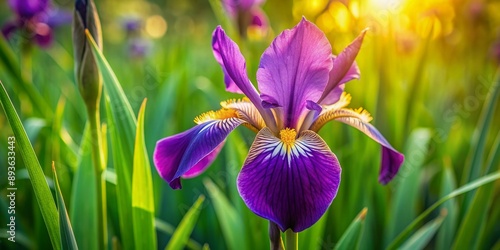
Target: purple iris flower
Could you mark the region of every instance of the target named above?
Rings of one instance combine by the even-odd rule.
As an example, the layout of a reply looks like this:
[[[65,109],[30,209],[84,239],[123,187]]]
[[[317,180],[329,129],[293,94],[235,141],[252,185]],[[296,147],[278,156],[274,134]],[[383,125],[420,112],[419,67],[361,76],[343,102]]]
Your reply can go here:
[[[266,0],[222,0],[222,4],[224,8],[230,17],[237,23],[239,31],[241,36],[246,36],[247,28],[255,28],[264,33],[267,31],[268,25],[267,17],[260,7]]]
[[[317,133],[327,121],[336,120],[357,128],[382,146],[382,159],[379,180],[382,184],[388,183],[397,173],[404,159],[403,155],[394,149],[370,122],[371,117],[364,109],[347,109],[351,96],[343,92],[345,82],[359,78],[359,70],[354,60],[360,48],[365,31],[337,56],[333,56],[329,42],[322,31],[304,18],[297,26],[280,34],[266,50],[262,56],[257,74],[259,93],[247,77],[245,60],[236,44],[227,36],[221,27],[217,27],[213,34],[213,51],[216,59],[223,69],[227,91],[245,94],[246,98],[221,102],[221,110],[208,112],[197,117],[195,121],[198,125],[184,132],[158,141],[154,154],[154,160],[158,173],[175,189],[181,188],[180,178],[189,178],[200,174],[209,166],[221,149],[228,134],[239,125],[243,125],[258,133],[237,179],[238,192],[246,204],[254,213],[275,223],[283,231],[289,229],[299,232],[313,225],[325,212],[337,194],[341,177],[341,167],[335,155]]]
[[[8,2],[9,6],[16,15],[15,19],[5,24],[2,28],[2,33],[6,38],[10,38],[13,33],[17,30],[24,30],[28,36],[28,39],[32,40],[42,47],[48,47],[51,43],[53,39],[53,28],[71,22],[71,17],[70,13],[56,9],[50,7],[48,0],[9,0]]]

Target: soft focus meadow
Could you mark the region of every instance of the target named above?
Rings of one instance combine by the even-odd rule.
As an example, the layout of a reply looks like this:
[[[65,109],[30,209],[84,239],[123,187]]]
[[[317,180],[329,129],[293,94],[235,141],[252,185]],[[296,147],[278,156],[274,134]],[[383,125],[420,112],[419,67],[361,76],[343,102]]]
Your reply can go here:
[[[47,7],[35,14],[12,9],[25,1],[5,0],[0,3],[0,24],[3,34],[0,38],[0,100],[3,108],[0,113],[0,249],[270,249],[269,222],[253,213],[244,203],[237,190],[236,179],[256,134],[242,126],[231,133],[217,158],[202,175],[182,181],[182,190],[173,190],[159,175],[154,165],[153,154],[157,141],[194,127],[193,119],[202,113],[220,108],[219,102],[243,96],[225,91],[224,75],[212,52],[212,33],[219,24],[238,45],[246,59],[248,75],[254,84],[262,53],[283,30],[292,28],[304,17],[318,26],[330,41],[333,53],[338,54],[366,28],[367,32],[356,60],[362,76],[348,83],[344,90],[352,95],[351,108],[362,107],[370,112],[373,124],[405,159],[396,177],[385,186],[378,182],[381,154],[380,146],[362,133],[341,123],[328,123],[319,133],[337,157],[342,167],[342,177],[336,198],[318,222],[298,234],[298,249],[500,249],[500,74],[500,1],[492,0],[338,0],[302,0],[286,1],[268,0],[253,7],[260,19],[247,19],[243,10],[230,13],[220,0],[163,1],[155,0],[95,0],[102,30],[102,45],[94,32],[84,33],[85,25],[73,31],[75,1],[51,0]],[[73,49],[92,55],[102,78],[102,95],[97,106],[82,97],[81,60],[74,57]],[[86,43],[84,48],[75,47],[74,40]],[[9,195],[15,187],[15,202]],[[286,249],[296,248],[286,240]],[[78,32],[80,40],[71,38]]]

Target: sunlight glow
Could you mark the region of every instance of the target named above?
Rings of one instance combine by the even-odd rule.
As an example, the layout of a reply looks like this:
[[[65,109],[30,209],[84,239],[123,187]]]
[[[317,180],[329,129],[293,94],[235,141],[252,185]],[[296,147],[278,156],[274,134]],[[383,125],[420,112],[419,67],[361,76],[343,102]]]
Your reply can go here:
[[[403,1],[404,0],[370,0],[372,6],[375,8],[382,10],[394,10],[398,8],[402,5]]]

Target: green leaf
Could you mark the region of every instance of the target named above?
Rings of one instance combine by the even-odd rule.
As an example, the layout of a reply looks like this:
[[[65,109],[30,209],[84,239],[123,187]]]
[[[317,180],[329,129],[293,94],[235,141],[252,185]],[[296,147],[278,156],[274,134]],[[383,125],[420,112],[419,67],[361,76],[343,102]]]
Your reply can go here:
[[[446,210],[448,214],[439,230],[437,237],[436,245],[436,249],[450,249],[453,242],[454,237],[456,230],[457,225],[458,207],[456,199],[450,199],[442,204],[441,208]],[[440,196],[443,196],[451,192],[456,189],[456,184],[455,177],[451,163],[451,159],[445,158],[443,171],[441,183]]]
[[[132,193],[131,189],[133,161],[134,137],[136,126],[136,120],[129,103],[115,75],[105,57],[99,49],[91,36],[87,32],[87,38],[94,54],[100,71],[103,77],[105,101],[108,120],[108,130],[111,137],[111,145],[117,178],[117,183],[116,187],[120,222],[120,233],[124,249],[131,249],[135,247],[134,240],[133,230],[129,230],[134,227],[132,217]]]
[[[315,224],[306,230],[300,233],[299,248],[300,249],[310,249],[308,250],[318,249],[322,246],[320,244],[323,239],[326,223],[328,217],[328,213],[325,213]]]
[[[193,230],[202,208],[201,206],[205,198],[202,194],[199,197],[193,205],[184,216],[172,236],[168,244],[165,249],[170,250],[179,250],[183,249],[187,244],[189,240],[190,235]]]
[[[15,147],[23,160],[28,171],[35,196],[45,223],[52,245],[56,249],[60,249],[61,236],[59,230],[59,221],[56,206],[43,172],[42,169],[21,122],[7,93],[2,82],[0,82],[0,102],[5,112],[6,117],[10,124],[14,134]]]
[[[240,215],[224,194],[223,194],[211,180],[205,178],[204,184],[208,192],[212,202],[220,225],[222,230],[223,235],[228,249],[247,249],[248,245],[246,241],[247,237],[245,230],[245,226]]]
[[[144,139],[144,114],[146,106],[146,99],[145,99],[139,111],[138,118],[134,156],[134,160],[132,184],[132,210],[134,225],[133,231],[134,231],[136,249],[156,249],[156,235],[154,221],[154,198],[152,180],[149,160]]]
[[[59,221],[61,237],[61,248],[64,249],[78,249],[78,248],[69,217],[66,208],[59,184],[55,167],[54,162],[52,162],[52,168],[54,175],[55,189],[56,197],[59,213]]]
[[[428,146],[431,138],[431,134],[430,130],[421,128],[413,131],[410,135],[405,148],[405,161],[400,170],[398,175],[395,180],[397,182],[395,196],[391,204],[392,217],[390,215],[390,221],[387,228],[388,232],[386,236],[388,242],[406,227],[417,216],[417,203],[421,199],[419,195],[419,187],[423,164],[428,154]]]
[[[344,233],[335,247],[336,250],[341,250],[345,249],[347,250],[354,249],[358,249],[361,238],[365,219],[368,208],[364,208],[356,217]]]
[[[92,167],[92,161],[90,128],[88,123],[84,130],[80,147],[76,173],[74,177],[72,191],[70,206],[70,219],[73,223],[73,231],[78,245],[82,249],[98,249],[98,242],[97,233],[88,233],[91,232],[97,232],[97,215],[96,188],[94,170]],[[85,199],[80,198],[85,196]]]
[[[473,198],[470,206],[458,230],[457,236],[453,248],[456,249],[462,248],[473,249],[478,249],[478,245],[481,238],[481,234],[483,234],[486,226],[488,212],[491,208],[492,203],[495,194],[494,190],[495,186],[493,182],[478,189]],[[498,170],[500,167],[500,132],[494,144],[496,144],[490,154],[491,156],[487,165],[487,170]]]
[[[437,231],[441,225],[447,214],[444,209],[439,217],[427,223],[408,239],[399,249],[406,250],[413,250],[424,249],[425,247],[430,241]]]
[[[158,218],[155,218],[155,226],[157,230],[164,233],[169,235],[173,235],[175,229],[174,226],[173,226],[166,222]],[[196,250],[202,249],[202,246],[197,242],[190,238],[186,244],[186,248]]]
[[[474,131],[471,143],[469,161],[465,164],[463,183],[467,183],[481,175],[482,165],[486,145],[488,137],[489,128],[492,122],[500,94],[500,69],[496,72],[496,77],[492,87],[493,91],[490,91],[485,102],[477,125]],[[466,212],[473,198],[474,192],[465,195],[462,206],[465,209],[461,210]],[[463,219],[463,216],[459,217]]]
[[[494,181],[500,179],[500,170],[491,174],[482,177],[459,188],[453,191],[447,195],[438,200],[438,201],[428,208],[422,213],[407,227],[394,239],[387,249],[392,250],[390,249],[395,249],[402,244],[402,243],[417,226],[434,210],[446,201],[457,196],[468,192],[489,183]]]

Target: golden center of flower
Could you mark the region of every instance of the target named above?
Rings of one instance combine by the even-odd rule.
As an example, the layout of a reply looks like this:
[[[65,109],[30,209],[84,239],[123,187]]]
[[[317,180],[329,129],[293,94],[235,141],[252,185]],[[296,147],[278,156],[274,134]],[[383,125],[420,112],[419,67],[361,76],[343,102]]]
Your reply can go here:
[[[292,146],[294,143],[296,139],[297,131],[296,133],[295,129],[285,128],[280,131],[280,138],[283,143],[287,146]]]
[[[194,122],[198,124],[208,121],[213,120],[220,120],[230,118],[237,117],[237,114],[235,109],[227,108],[222,108],[222,109],[215,111],[209,111],[202,114],[198,116],[194,119]]]

